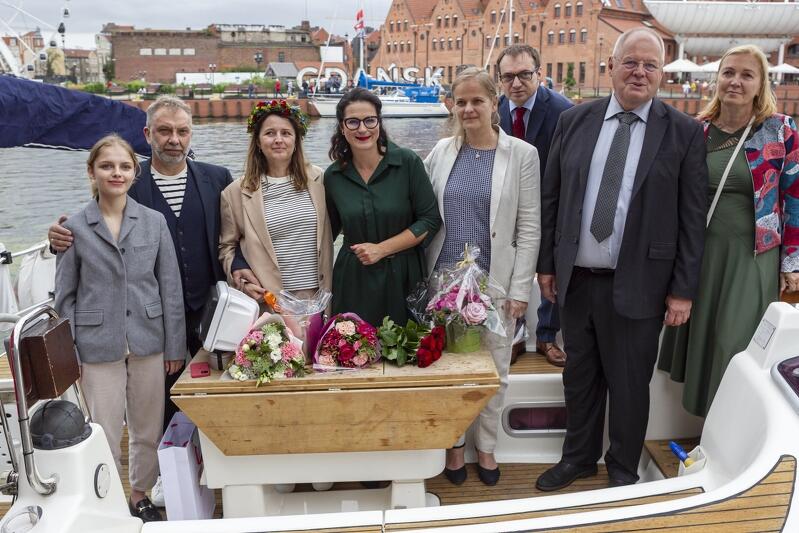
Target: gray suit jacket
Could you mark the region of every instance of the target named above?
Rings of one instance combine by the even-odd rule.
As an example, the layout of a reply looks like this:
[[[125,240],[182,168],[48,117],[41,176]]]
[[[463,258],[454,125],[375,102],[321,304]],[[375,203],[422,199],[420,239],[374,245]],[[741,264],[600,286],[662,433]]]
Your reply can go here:
[[[93,200],[80,212],[69,218],[64,225],[75,237],[73,245],[64,253],[57,256],[55,306],[58,313],[71,321],[80,361],[89,363],[110,362],[124,359],[128,352],[143,356],[163,353],[166,360],[183,360],[186,354],[185,320],[180,276],[173,243],[163,215],[128,198],[117,243],[113,238],[101,215],[97,202]]]

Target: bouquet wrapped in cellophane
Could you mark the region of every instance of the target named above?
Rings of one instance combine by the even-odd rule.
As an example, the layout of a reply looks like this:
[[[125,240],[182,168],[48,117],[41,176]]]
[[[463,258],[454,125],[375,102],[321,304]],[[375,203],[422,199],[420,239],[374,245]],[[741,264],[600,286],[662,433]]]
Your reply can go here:
[[[362,319],[356,313],[341,313],[331,318],[325,326],[315,352],[313,368],[317,370],[327,371],[334,370],[349,370],[367,367],[381,359],[381,350],[376,328]]]
[[[279,315],[264,313],[254,324],[247,336],[240,342],[231,365],[227,368],[227,373],[234,379],[241,381],[256,380],[256,386],[278,377],[291,378],[305,375],[305,358],[302,348],[302,341],[296,338]]]
[[[411,310],[416,315],[425,314],[432,324],[446,326],[446,348],[448,352],[464,353],[476,351],[482,348],[493,349],[508,345],[512,339],[513,332],[506,309],[506,291],[482,269],[477,265],[476,260],[480,253],[479,247],[467,243],[461,261],[434,271],[427,283],[408,298]]]

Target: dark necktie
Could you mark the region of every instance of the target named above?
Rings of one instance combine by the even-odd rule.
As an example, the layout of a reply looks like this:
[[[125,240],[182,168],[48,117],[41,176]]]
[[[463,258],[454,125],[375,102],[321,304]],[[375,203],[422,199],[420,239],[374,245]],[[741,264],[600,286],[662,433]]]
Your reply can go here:
[[[597,197],[590,229],[592,235],[596,238],[597,242],[601,242],[608,238],[613,232],[614,222],[620,189],[630,141],[630,125],[639,118],[633,112],[621,112],[616,114],[619,124],[614,136],[610,147]]]
[[[515,119],[512,125],[512,132],[513,136],[521,139],[525,139],[525,133],[524,116],[526,108],[522,107],[518,107],[514,109],[515,113]]]

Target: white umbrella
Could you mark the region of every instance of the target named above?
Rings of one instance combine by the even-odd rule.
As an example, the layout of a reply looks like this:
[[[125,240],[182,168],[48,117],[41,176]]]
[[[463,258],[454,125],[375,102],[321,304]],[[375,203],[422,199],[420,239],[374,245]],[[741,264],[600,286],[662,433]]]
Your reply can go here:
[[[697,64],[689,60],[685,59],[680,59],[668,64],[663,67],[663,71],[667,73],[694,72],[701,72],[702,70]]]
[[[700,66],[700,71],[703,72],[716,73],[718,70],[720,64],[720,60],[716,60],[716,61],[709,63],[704,64]]]
[[[798,68],[786,63],[784,63],[777,66],[770,67],[769,70],[770,73],[779,74],[799,74],[799,68]]]

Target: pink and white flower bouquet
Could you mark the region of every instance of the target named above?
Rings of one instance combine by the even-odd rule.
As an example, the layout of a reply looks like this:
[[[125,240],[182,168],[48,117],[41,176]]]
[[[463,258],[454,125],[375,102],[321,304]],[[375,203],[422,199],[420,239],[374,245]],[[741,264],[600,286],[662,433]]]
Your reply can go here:
[[[447,332],[447,350],[453,352],[471,352],[479,350],[482,345],[492,348],[506,343],[508,336],[507,317],[503,307],[505,296],[504,289],[474,262],[481,252],[478,247],[467,244],[461,261],[449,268],[444,268],[433,273],[426,293],[432,295],[427,302],[425,311],[435,325],[445,325]]]
[[[316,349],[313,368],[317,370],[332,370],[364,368],[381,359],[381,353],[376,328],[363,320],[356,313],[341,313],[330,319],[324,327],[324,331]]]
[[[256,379],[256,387],[265,382],[269,382],[276,377],[288,378],[305,376],[305,356],[302,349],[302,342],[293,335],[280,316],[266,314],[257,321],[253,328],[239,344],[232,363],[228,368],[227,372],[234,379],[241,381]]]

